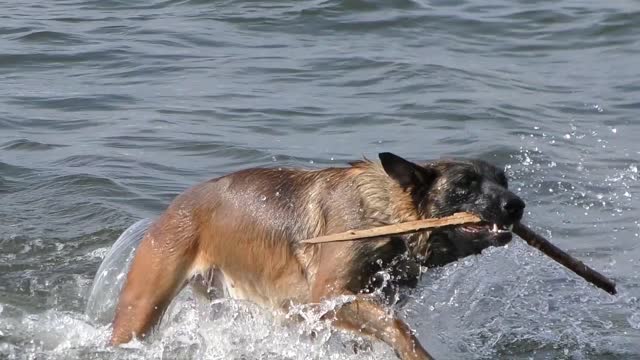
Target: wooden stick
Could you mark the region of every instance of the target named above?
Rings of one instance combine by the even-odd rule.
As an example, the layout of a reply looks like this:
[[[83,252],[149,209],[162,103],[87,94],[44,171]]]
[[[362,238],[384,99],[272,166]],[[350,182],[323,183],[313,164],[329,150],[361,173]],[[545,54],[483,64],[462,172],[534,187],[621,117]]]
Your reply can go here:
[[[481,222],[481,218],[469,213],[457,213],[451,216],[441,218],[420,220],[360,230],[354,230],[303,240],[302,243],[316,244],[343,241],[351,241],[361,239],[391,235],[403,234],[446,226]],[[513,231],[531,246],[537,249],[594,285],[613,295],[617,294],[616,287],[614,282],[565,252],[523,224],[519,223],[514,225]]]
[[[551,243],[543,237],[537,234],[532,230],[523,224],[519,223],[514,225],[513,231],[531,246],[539,250],[559,263],[572,271],[594,285],[613,295],[617,293],[615,283],[603,275],[592,269],[580,261],[574,258],[562,250]]]
[[[391,235],[404,234],[424,230],[446,226],[467,224],[480,222],[481,220],[478,216],[468,213],[461,212],[447,217],[432,219],[426,219],[390,225],[367,229],[355,230],[351,230],[344,232],[303,240],[302,243],[309,243],[313,244],[342,241],[350,241],[359,239]]]

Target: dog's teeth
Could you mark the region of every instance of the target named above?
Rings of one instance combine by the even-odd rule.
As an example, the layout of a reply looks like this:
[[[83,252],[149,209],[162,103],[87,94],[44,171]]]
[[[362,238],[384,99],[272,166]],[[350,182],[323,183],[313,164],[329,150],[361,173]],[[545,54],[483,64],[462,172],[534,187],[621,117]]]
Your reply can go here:
[[[492,231],[494,232],[498,232],[499,228],[498,230],[498,226],[495,222],[493,225]]]
[[[508,226],[508,230],[511,231],[513,230],[513,224],[512,224]]]

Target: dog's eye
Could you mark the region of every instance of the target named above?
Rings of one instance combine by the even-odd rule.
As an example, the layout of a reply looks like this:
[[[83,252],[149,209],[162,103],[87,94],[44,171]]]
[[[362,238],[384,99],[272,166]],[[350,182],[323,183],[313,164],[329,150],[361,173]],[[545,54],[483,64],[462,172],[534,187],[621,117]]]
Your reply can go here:
[[[459,180],[456,184],[458,188],[463,188],[466,190],[477,187],[480,181],[479,177],[474,175],[470,175],[464,177]]]

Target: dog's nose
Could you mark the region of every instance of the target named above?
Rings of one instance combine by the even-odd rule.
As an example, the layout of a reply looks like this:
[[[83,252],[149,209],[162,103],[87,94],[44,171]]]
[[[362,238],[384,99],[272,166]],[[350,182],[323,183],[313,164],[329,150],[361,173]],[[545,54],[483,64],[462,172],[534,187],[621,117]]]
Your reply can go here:
[[[521,219],[523,214],[523,211],[525,207],[525,203],[518,197],[514,197],[509,199],[504,203],[503,207],[505,211],[512,220],[517,221]]]

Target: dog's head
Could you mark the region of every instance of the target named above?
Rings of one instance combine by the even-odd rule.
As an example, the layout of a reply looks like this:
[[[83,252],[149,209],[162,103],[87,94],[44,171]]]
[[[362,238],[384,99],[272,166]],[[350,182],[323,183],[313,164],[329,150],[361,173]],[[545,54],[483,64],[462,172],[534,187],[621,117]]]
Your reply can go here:
[[[501,246],[506,244],[512,239],[511,226],[522,218],[525,204],[522,200],[508,189],[508,184],[505,172],[484,161],[478,160],[440,160],[419,165],[408,161],[390,153],[381,153],[379,156],[386,173],[411,193],[418,212],[425,218],[435,218],[451,215],[457,212],[469,212],[479,216],[484,221],[477,224],[436,229],[429,236],[429,255],[425,260],[426,266],[439,266],[469,255],[477,254],[489,246]]]

